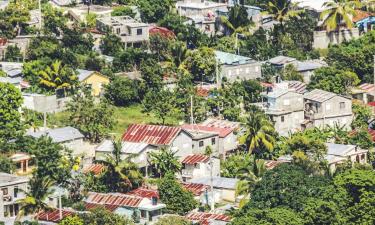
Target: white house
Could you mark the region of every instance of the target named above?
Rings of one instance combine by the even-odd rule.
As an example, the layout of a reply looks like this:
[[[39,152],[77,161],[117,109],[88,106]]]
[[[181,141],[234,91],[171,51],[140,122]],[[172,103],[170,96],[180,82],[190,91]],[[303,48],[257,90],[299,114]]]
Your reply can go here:
[[[198,178],[205,177],[211,173],[211,171],[213,176],[219,176],[220,174],[220,160],[216,158],[212,157],[212,172],[211,170],[211,166],[209,158],[209,156],[200,154],[191,154],[193,155],[189,155],[182,160],[182,179],[184,182],[188,182],[192,179],[196,179]]]

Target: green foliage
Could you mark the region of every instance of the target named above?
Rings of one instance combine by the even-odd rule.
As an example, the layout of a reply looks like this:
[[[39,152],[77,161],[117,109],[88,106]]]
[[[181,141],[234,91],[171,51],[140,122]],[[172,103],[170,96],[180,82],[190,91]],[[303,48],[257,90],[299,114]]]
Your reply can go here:
[[[111,16],[129,16],[133,18],[136,14],[134,13],[133,9],[127,6],[116,6],[118,7],[114,7],[112,13],[111,11]]]
[[[253,166],[254,160],[253,156],[250,155],[246,153],[236,153],[238,154],[231,155],[227,158],[226,159],[221,161],[221,176],[226,177],[233,178],[237,178],[241,176],[243,172],[242,169],[244,168],[248,168]]]
[[[140,97],[139,89],[141,88],[141,84],[139,81],[135,80],[134,81],[127,78],[122,77],[118,77],[116,76],[110,83],[110,84],[105,87],[105,97],[115,105],[118,106],[128,106],[132,104],[137,103],[140,101]]]
[[[129,219],[120,215],[115,214],[101,207],[99,207],[92,210],[88,213],[80,214],[79,217],[83,220],[83,224],[114,225],[134,225],[134,223]]]
[[[369,107],[365,105],[357,103],[353,103],[352,107],[354,116],[354,118],[351,125],[353,129],[363,128],[367,128],[368,127],[368,123],[372,117],[372,109]]]
[[[315,198],[311,198],[306,201],[306,202],[303,208],[302,215],[303,220],[304,218],[304,224],[309,225],[322,224],[344,224],[342,216],[335,202],[331,201],[327,201],[320,199]]]
[[[158,34],[153,34],[155,35],[150,35],[149,46],[150,49],[152,53],[156,55],[159,61],[164,61],[170,58],[171,58],[169,51],[172,45],[172,44],[175,40],[171,38]]]
[[[184,64],[186,68],[192,75],[194,80],[197,81],[209,81],[213,80],[215,76],[216,62],[216,57],[214,52],[213,49],[206,47],[202,47],[200,48],[189,52],[188,56],[184,63]]]
[[[225,27],[227,29],[227,33],[234,35],[237,35],[237,33],[241,33],[243,35],[248,35],[249,33],[249,29],[252,24],[248,17],[248,14],[245,7],[241,5],[235,5],[234,7],[230,7],[228,14],[228,17],[223,16],[220,18],[221,22]]]
[[[27,20],[28,22],[30,18],[30,14],[29,11],[25,5],[24,2],[10,2],[9,4],[4,10],[0,10],[0,36],[2,37],[9,38],[13,38],[17,35],[19,35],[23,32],[24,32],[27,26]]]
[[[268,14],[272,16],[274,20],[278,21],[283,27],[283,23],[288,20],[292,18],[299,18],[299,15],[305,11],[301,10],[297,10],[293,9],[293,3],[289,0],[271,0],[266,4],[262,5],[264,8],[268,13]]]
[[[290,209],[286,208],[280,208],[262,209],[255,209],[248,212],[244,215],[240,217],[235,219],[231,224],[236,225],[246,225],[250,224],[269,225],[273,224],[282,225],[298,225],[303,224],[304,221],[297,213]]]
[[[22,104],[23,100],[20,90],[13,85],[9,83],[0,83],[0,142],[5,140],[9,140],[23,134],[23,126],[21,120],[21,116],[19,110]]]
[[[146,87],[146,92],[155,91],[157,92],[161,90],[163,85],[162,83],[163,81],[164,70],[162,68],[157,62],[156,60],[152,59],[147,59],[147,60],[141,62],[141,72],[142,78]],[[164,92],[163,94],[169,94],[165,92]]]
[[[303,82],[304,80],[303,76],[297,71],[296,67],[292,64],[288,64],[283,68],[281,72],[281,76],[282,80],[292,80],[299,81]]]
[[[7,173],[11,173],[15,170],[16,166],[14,164],[12,160],[5,155],[0,155],[0,172]]]
[[[85,15],[86,22],[86,26],[89,28],[94,28],[96,25],[97,14],[93,13],[89,13]]]
[[[356,14],[356,9],[361,7],[361,5],[360,1],[338,0],[331,0],[326,2],[322,5],[326,8],[325,9],[320,15],[320,17],[323,21],[323,23],[328,31],[335,30],[340,30],[340,25],[341,27],[343,22],[344,23],[346,27],[350,29],[354,26],[352,19]]]
[[[82,132],[86,138],[93,142],[99,143],[108,133],[112,129],[114,125],[114,121],[113,114],[114,110],[112,106],[106,101],[102,99],[99,103],[95,103],[94,99],[91,94],[90,90],[86,90],[80,91],[72,97],[72,99],[67,105],[67,109],[70,114],[69,116],[69,120],[71,124]]]
[[[345,95],[350,93],[350,89],[355,86],[359,84],[360,81],[355,73],[348,71],[340,70],[333,67],[322,67],[324,68],[317,69],[312,77],[310,82],[308,86],[309,89],[319,89],[339,94]]]
[[[16,46],[10,45],[6,48],[5,59],[6,61],[13,62],[21,62],[23,59],[23,57],[21,53],[19,48],[15,45]]]
[[[234,54],[236,52],[235,45],[236,40],[235,37],[230,36],[227,36],[220,38],[217,42],[216,46],[214,48],[217,50]],[[239,40],[238,44],[239,48],[242,48],[243,44],[243,41],[241,40]]]
[[[84,225],[83,220],[81,219],[77,216],[69,216],[67,217],[66,217],[58,223],[60,224],[58,225]]]
[[[158,188],[160,198],[161,202],[165,203],[167,206],[166,210],[170,213],[175,213],[181,215],[183,215],[197,207],[198,204],[194,198],[193,194],[183,188],[179,182],[175,179],[173,174],[167,174],[160,182]]]
[[[149,23],[153,23],[157,22],[168,14],[170,9],[172,5],[172,1],[168,0],[143,0],[137,2],[141,15],[142,22],[143,21]]]
[[[191,225],[191,222],[184,218],[185,217],[171,215],[169,216],[165,216],[160,218],[155,224],[156,225],[187,225]]]
[[[126,50],[122,52],[115,56],[113,63],[113,68],[114,72],[128,71],[130,72],[134,70],[139,70],[142,62],[147,60],[148,59],[153,58],[153,55],[150,54],[140,49],[132,48],[127,48]]]
[[[63,37],[61,40],[63,47],[68,48],[73,52],[79,54],[86,54],[91,51],[94,45],[94,41],[92,35],[90,34],[84,34],[83,30],[79,28],[75,27],[72,29],[63,29],[63,33],[64,33]]]
[[[63,16],[63,12],[56,8],[51,6],[50,4],[45,4],[42,9],[43,15],[43,24],[44,32],[51,34],[60,35],[62,30],[66,27],[67,18]]]
[[[160,151],[154,152],[150,152],[149,156],[149,160],[152,166],[156,169],[158,174],[162,177],[169,173],[174,174],[180,171],[182,167],[181,163],[179,161],[177,156],[176,155],[177,152],[175,152],[169,149],[163,148],[161,148]]]
[[[116,35],[111,33],[107,33],[102,39],[101,42],[100,49],[104,55],[114,56],[121,52],[124,48],[124,44],[122,43],[120,38]]]

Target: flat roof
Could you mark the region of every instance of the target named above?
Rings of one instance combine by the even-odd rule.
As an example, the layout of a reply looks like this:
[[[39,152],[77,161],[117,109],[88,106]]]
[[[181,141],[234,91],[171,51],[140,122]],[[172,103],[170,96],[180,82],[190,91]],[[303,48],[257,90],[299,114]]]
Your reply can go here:
[[[4,173],[0,172],[0,187],[7,186],[15,184],[23,183],[27,183],[28,182],[28,178],[27,177],[23,177],[6,173]]]

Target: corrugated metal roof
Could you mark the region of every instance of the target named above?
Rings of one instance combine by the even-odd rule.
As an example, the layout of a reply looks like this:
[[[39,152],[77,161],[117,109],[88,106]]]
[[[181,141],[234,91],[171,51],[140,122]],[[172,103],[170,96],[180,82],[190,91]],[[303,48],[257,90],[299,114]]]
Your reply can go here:
[[[180,133],[181,129],[180,127],[174,127],[154,125],[133,124],[128,127],[122,138],[123,141],[143,143],[158,145],[170,145],[177,135]]]
[[[235,178],[217,177],[213,177],[213,186],[216,188],[233,189],[233,191],[236,187],[236,185],[239,180]],[[211,178],[209,177],[203,177],[199,178],[194,178],[189,181],[189,183],[202,184],[206,185],[210,185],[211,181]]]
[[[336,96],[336,94],[331,92],[328,92],[323,90],[317,89],[315,89],[311,91],[304,94],[304,98],[310,100],[318,102],[324,102]]]
[[[275,88],[273,91],[268,93],[267,96],[269,98],[280,98],[278,97],[285,95],[283,94],[287,94],[290,90],[287,89]]]
[[[182,162],[184,164],[193,165],[197,163],[208,162],[209,158],[209,156],[198,154],[191,154],[193,155],[189,155],[184,158]]]
[[[74,211],[70,211],[65,209],[62,210],[62,217],[60,220],[60,213],[59,209],[52,209],[54,210],[47,211],[43,211],[39,213],[36,217],[39,220],[44,221],[57,223],[58,222],[66,217],[74,215],[75,213]]]
[[[375,142],[375,130],[371,129],[368,129],[368,132],[372,138],[373,142]]]
[[[276,56],[276,57],[269,59],[268,62],[275,65],[283,65],[291,62],[296,61],[296,59],[291,57],[283,56]]]
[[[120,206],[114,205],[106,205],[91,203],[85,203],[85,206],[86,210],[91,210],[97,208],[103,207],[109,211],[113,212],[114,211]]]
[[[307,88],[307,84],[300,81],[288,81],[288,88],[291,89],[295,90],[297,93],[302,94],[303,94],[307,92],[306,86]]]
[[[296,61],[298,62],[293,62],[294,66],[295,66],[297,71],[300,72],[315,70],[324,66],[326,65],[322,62],[314,61]]]
[[[354,145],[335,144],[333,143],[326,143],[327,149],[328,147],[327,154],[329,155],[342,156],[346,156],[347,152],[348,152],[353,149],[357,147]]]
[[[84,138],[83,134],[80,133],[76,128],[70,127],[62,127],[64,128],[60,128],[50,129],[46,131],[30,132],[26,133],[29,135],[35,138],[38,138],[44,135],[46,135],[52,138],[53,142],[58,143]]]
[[[270,170],[273,169],[279,165],[286,162],[281,161],[267,160],[265,164],[266,168]]]
[[[206,222],[208,222],[211,220],[216,220],[228,222],[231,220],[230,216],[222,214],[218,214],[202,212],[192,212],[187,215],[186,216],[187,219],[193,221],[198,221],[201,223],[210,224]]]
[[[232,128],[223,128],[219,127],[207,126],[198,124],[191,125],[193,124],[185,124],[181,126],[181,128],[188,131],[203,132],[211,133],[219,135],[221,138],[225,137],[235,130]]]
[[[209,189],[209,186],[207,185],[202,184],[188,183],[182,183],[182,184],[186,190],[187,190],[193,193],[193,195],[198,196],[199,196],[205,192],[205,191]]]
[[[230,65],[239,65],[251,63],[257,62],[256,61],[248,57],[238,55],[230,53],[219,51],[215,51],[216,58],[221,64]]]
[[[217,119],[213,118],[210,118],[205,121],[199,124],[201,125],[210,127],[223,128],[229,128],[236,129],[240,127],[240,123],[239,122],[235,122],[226,120]]]
[[[93,174],[97,175],[103,172],[106,167],[104,165],[100,164],[93,164],[91,165],[83,171],[85,172],[83,173],[88,173],[92,172]]]
[[[155,190],[143,187],[141,187],[127,193],[128,195],[132,195],[143,198],[148,198],[150,199],[154,197],[159,198],[159,194],[157,190]]]
[[[95,71],[84,70],[82,69],[77,69],[78,75],[79,82],[80,80],[81,82],[88,78],[89,76],[95,72]]]
[[[138,207],[141,202],[143,199],[139,197],[135,196],[118,193],[106,193],[108,194],[103,193],[89,192],[86,200],[84,201],[87,203],[93,203],[103,205],[117,206],[130,207],[134,207],[132,208]]]
[[[138,154],[142,152],[148,145],[147,143],[126,142],[125,142],[122,142],[122,145],[121,152],[127,154]],[[106,152],[111,153],[113,150],[113,144],[111,140],[104,140],[96,149],[96,151],[102,152]]]

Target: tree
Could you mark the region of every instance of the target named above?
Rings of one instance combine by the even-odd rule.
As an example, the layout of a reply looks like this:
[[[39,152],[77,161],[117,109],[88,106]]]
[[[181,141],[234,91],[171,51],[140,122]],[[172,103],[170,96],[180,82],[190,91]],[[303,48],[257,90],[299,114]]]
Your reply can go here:
[[[0,138],[0,142],[5,140],[9,140],[23,134],[23,126],[21,120],[21,116],[19,110],[22,104],[23,100],[21,93],[15,86],[9,83],[0,83]]]
[[[328,225],[333,224],[345,224],[343,220],[342,216],[337,204],[335,202],[331,201],[322,200],[322,199],[311,198],[306,201],[306,202],[301,213],[306,225],[324,224]]]
[[[39,72],[39,76],[40,78],[39,83],[40,87],[46,90],[46,91],[50,91],[54,92],[58,89],[63,89],[71,87],[77,83],[78,79],[76,75],[73,70],[65,65],[62,65],[61,61],[54,61],[50,66],[46,67],[46,69]]]
[[[178,67],[186,60],[188,51],[186,47],[185,43],[184,43],[180,41],[174,41],[170,46],[171,58],[175,66]]]
[[[356,14],[355,9],[360,8],[361,4],[360,1],[356,0],[332,0],[325,2],[323,5],[323,7],[327,8],[321,13],[320,17],[323,21],[323,23],[326,27],[328,31],[335,30],[340,31],[341,22],[345,24],[347,28],[351,29],[353,27],[353,23],[352,19]]]
[[[238,34],[247,35],[249,35],[250,31],[250,27],[254,24],[248,19],[248,14],[245,7],[241,5],[234,5],[236,6],[230,8],[228,17],[223,16],[219,18],[223,24],[229,31],[234,36]]]
[[[262,112],[258,110],[252,111],[247,119],[246,126],[246,134],[245,132],[246,140],[246,145],[250,153],[254,151],[254,150],[260,154],[263,154],[260,152],[263,148],[268,151],[273,151],[275,142],[274,133],[274,128],[271,122]]]
[[[88,15],[87,13],[85,17],[86,21],[86,24],[87,28],[94,28],[96,25],[97,14],[93,13],[88,13]]]
[[[234,225],[260,224],[265,225],[276,224],[280,224],[297,225],[304,224],[304,220],[300,217],[298,213],[290,209],[279,207],[281,208],[261,209],[256,209],[249,211],[244,215],[240,217],[236,217],[232,223]]]
[[[136,163],[131,160],[136,156],[129,156],[124,159],[121,158],[122,150],[122,141],[112,141],[113,149],[112,154],[107,154],[105,160],[100,161],[107,167],[102,177],[104,180],[104,184],[108,186],[108,190],[114,192],[127,192],[140,186],[143,180],[142,174],[140,172]]]
[[[181,215],[183,215],[197,207],[197,203],[192,193],[184,189],[179,182],[178,183],[174,177],[174,174],[168,173],[160,182],[158,186],[158,190],[161,202],[165,203],[167,205],[166,210],[170,213],[175,213]]]
[[[177,155],[176,157],[176,152],[173,152],[172,150],[164,148],[161,148],[160,151],[154,152],[150,152],[149,155],[149,161],[152,166],[155,167],[160,177],[164,177],[165,175],[169,173],[174,174],[180,171],[182,167],[181,163],[179,161]]]
[[[20,205],[20,211],[17,217],[19,219],[21,216],[31,214],[37,214],[43,210],[50,209],[47,203],[47,197],[52,194],[53,190],[51,188],[54,183],[50,178],[46,177],[39,177],[37,176],[32,178],[29,182],[29,186],[28,190],[22,190],[25,194],[25,198],[18,200],[18,202]]]
[[[284,31],[283,26],[285,21],[287,21],[292,18],[295,17],[299,17],[299,15],[304,11],[302,10],[296,10],[292,9],[295,8],[297,4],[293,4],[291,0],[272,0],[268,1],[268,4],[263,4],[263,8],[273,17],[273,19],[279,22],[282,28],[282,32]]]
[[[125,6],[116,6],[118,7],[114,7],[112,13],[111,11],[111,16],[129,16],[133,18],[136,14],[131,7]]]
[[[11,62],[19,62],[23,60],[23,57],[19,48],[17,47],[19,46],[8,45],[5,52],[5,60]]]
[[[215,76],[216,64],[216,57],[214,52],[213,49],[206,47],[202,47],[200,48],[189,52],[187,59],[185,61],[184,65],[188,71],[192,74],[195,81],[209,81],[213,80]]]
[[[191,222],[183,217],[179,216],[169,215],[171,216],[166,216],[159,218],[155,224],[156,225],[173,225],[191,225]]]
[[[69,216],[67,217],[66,217],[58,223],[60,224],[58,225],[84,225],[83,220],[81,219],[77,216]]]
[[[141,15],[142,21],[149,23],[154,23],[165,17],[168,13],[172,5],[172,1],[168,0],[144,0],[142,1],[138,1],[138,5]]]
[[[67,28],[63,29],[63,38],[61,39],[62,45],[70,50],[74,53],[81,54],[87,54],[92,51],[92,50],[94,46],[94,40],[91,34],[85,35],[84,36],[85,33],[81,28],[75,27],[72,29]]]
[[[79,216],[83,221],[83,224],[114,225],[134,225],[134,224],[130,219],[120,215],[118,215],[109,211],[102,207],[97,207],[90,211],[90,213],[84,213]]]
[[[246,153],[239,152],[239,153],[231,155],[224,160],[221,161],[221,176],[225,177],[234,178],[239,178],[242,174],[242,169],[245,168],[249,168],[253,167],[254,160],[254,156],[250,155]]]
[[[353,129],[363,128],[367,128],[369,122],[372,117],[372,109],[369,107],[363,104],[357,103],[353,103],[352,106],[354,117],[354,118],[351,125]]]
[[[171,45],[174,40],[172,37],[168,37],[164,35],[158,34],[154,34],[150,35],[149,45],[149,49],[150,49],[152,53],[156,55],[159,61],[165,61],[171,57],[169,53],[169,50]]]
[[[13,173],[13,171],[14,171],[16,167],[11,159],[10,160],[7,156],[3,155],[0,155],[0,172],[7,173]]]
[[[95,103],[93,98],[89,89],[85,89],[82,91],[78,91],[78,93],[73,96],[71,101],[67,105],[67,109],[69,113],[69,120],[71,121],[71,125],[77,128],[84,134],[86,138],[93,142],[100,142],[114,126],[114,120],[113,116],[114,110],[112,106],[106,101],[102,99],[99,103]]]
[[[292,64],[288,64],[283,68],[281,72],[281,76],[282,80],[284,80],[291,81],[289,80],[299,81],[303,82],[304,80],[303,76],[297,71],[296,67]]]
[[[165,124],[167,118],[172,116],[176,114],[177,113],[177,109],[175,107],[175,101],[174,96],[172,92],[168,90],[161,90],[157,91],[151,91],[147,93],[146,94],[143,101],[142,102],[144,110],[144,112],[150,113],[152,112],[156,117],[160,119],[163,125]]]
[[[106,87],[105,85],[105,98],[112,102],[113,102],[114,105],[119,106],[128,106],[132,104],[137,103],[139,102],[141,97],[139,92],[138,89],[142,87],[140,87],[140,82],[136,80],[134,81],[127,78],[121,77],[116,76]]]
[[[319,89],[338,94],[346,95],[350,93],[350,89],[360,83],[360,81],[355,73],[348,71],[340,70],[333,67],[322,67],[324,68],[317,69],[312,77],[310,82],[308,85],[308,89]]]
[[[67,17],[64,17],[63,12],[56,8],[51,6],[50,4],[44,4],[42,10],[43,8],[43,24],[44,32],[48,34],[52,33],[58,36],[62,33],[62,29],[66,28]]]
[[[100,49],[104,55],[114,56],[121,52],[124,48],[124,44],[121,41],[120,37],[119,37],[116,35],[111,33],[107,33],[101,40]]]

